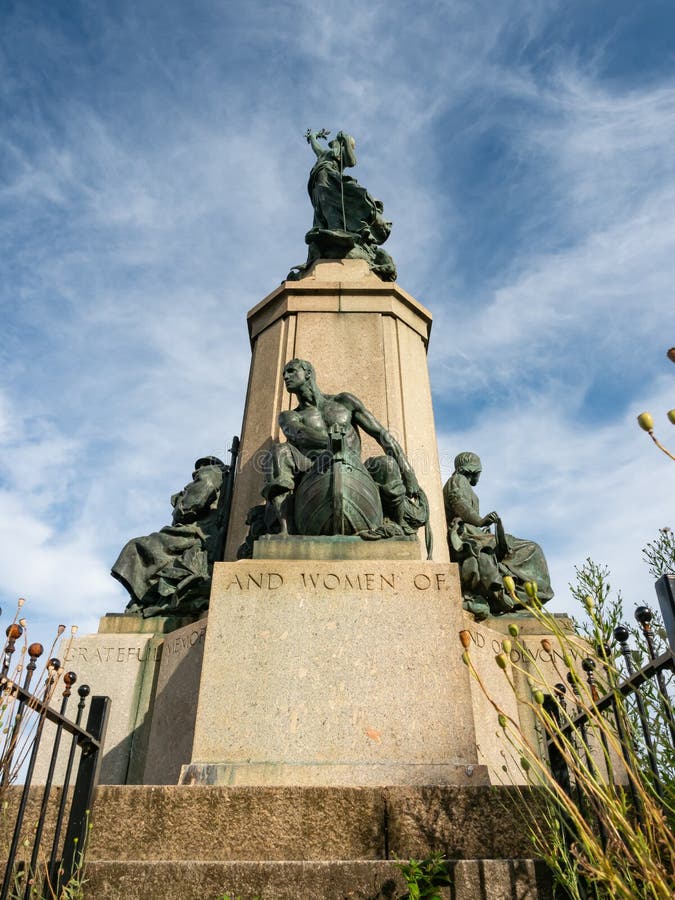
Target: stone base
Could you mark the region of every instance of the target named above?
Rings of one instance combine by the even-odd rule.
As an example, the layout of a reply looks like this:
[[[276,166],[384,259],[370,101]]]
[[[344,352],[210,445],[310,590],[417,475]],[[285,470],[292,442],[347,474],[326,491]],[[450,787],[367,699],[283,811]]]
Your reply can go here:
[[[404,877],[393,860],[259,862],[253,861],[214,863],[185,860],[178,862],[87,862],[87,889],[100,900],[203,900],[208,897],[235,897],[271,900],[295,900],[308,898],[326,900],[388,900],[408,896]],[[488,860],[468,859],[452,861],[449,867],[453,881],[453,888],[438,888],[437,896],[443,900],[524,900],[552,900],[553,894],[550,875],[543,863],[530,859]]]
[[[137,615],[122,613],[108,613],[99,620],[98,634],[167,634],[194,622],[194,617],[156,616],[147,618]],[[203,613],[199,618],[203,618],[207,614]]]
[[[118,784],[177,783],[180,767],[191,754],[197,696],[206,623],[204,618],[196,622],[177,617],[154,617],[145,619],[137,615],[109,614],[101,618],[98,634],[80,636],[62,641],[59,652],[64,667],[78,675],[75,689],[83,684],[89,685],[92,695],[108,696],[112,700],[101,768],[100,784]],[[48,770],[54,726],[46,721],[34,779],[35,784],[44,783]],[[54,781],[62,784],[70,742],[62,741]],[[58,691],[53,705],[60,706],[61,699]],[[78,697],[74,696],[69,705],[75,707]]]
[[[550,900],[550,881],[542,867],[530,859],[532,843],[523,812],[536,815],[539,798],[536,791],[500,787],[356,788],[175,787],[99,787],[94,805],[94,823],[87,856],[87,896],[112,900],[197,900],[224,896],[278,900],[346,900],[385,900],[404,895],[404,882],[395,860],[422,859],[438,852],[450,858],[454,888],[442,896],[465,900]]]
[[[318,561],[335,560],[421,560],[421,544],[415,536],[409,539],[387,539],[375,541],[366,541],[359,537],[338,535],[332,536],[264,535],[253,543],[253,559],[314,560]]]
[[[354,763],[328,764],[307,762],[295,765],[283,763],[233,763],[193,763],[183,767],[180,778],[180,785],[215,785],[222,786],[243,784],[261,786],[279,785],[306,786],[341,786],[347,784],[356,784],[366,787],[386,785],[391,786],[460,785],[488,785],[490,781],[487,767],[483,765],[469,765],[465,766],[424,764],[414,765],[375,764],[359,765]]]
[[[478,765],[469,673],[463,664],[457,634],[464,622],[456,566],[416,561],[287,561],[253,560],[215,565],[192,757],[189,773],[209,772],[239,784],[312,784],[467,783],[466,767]]]

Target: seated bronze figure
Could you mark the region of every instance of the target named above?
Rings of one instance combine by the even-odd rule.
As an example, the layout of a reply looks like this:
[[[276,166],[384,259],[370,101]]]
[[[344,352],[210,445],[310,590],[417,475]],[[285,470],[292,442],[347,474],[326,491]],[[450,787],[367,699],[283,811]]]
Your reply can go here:
[[[465,452],[455,457],[455,471],[443,488],[451,560],[459,564],[464,607],[475,615],[477,619],[517,611],[529,602],[524,586],[527,581],[536,581],[540,601],[545,602],[553,597],[547,563],[538,544],[505,533],[499,515],[495,512],[480,516],[478,498],[473,488],[478,482],[482,469],[480,458],[475,453]],[[514,578],[516,596],[520,602],[514,602],[504,588],[503,579],[507,574]],[[495,534],[489,530],[495,524]]]

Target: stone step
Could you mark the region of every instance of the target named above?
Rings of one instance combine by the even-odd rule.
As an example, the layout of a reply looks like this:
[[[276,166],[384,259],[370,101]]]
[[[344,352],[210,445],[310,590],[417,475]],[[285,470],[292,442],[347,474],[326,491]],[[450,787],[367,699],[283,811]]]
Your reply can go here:
[[[522,815],[526,803],[529,810],[538,800],[537,794],[502,786],[342,788],[330,787],[100,786],[97,791],[88,855],[91,861],[169,861],[188,860],[210,861],[247,860],[369,860],[423,858],[436,851],[455,859],[499,859],[528,858],[531,854],[531,839]]]
[[[252,900],[390,900],[408,896],[403,876],[392,862],[368,860],[202,862],[185,860],[171,863],[155,861],[88,862],[83,893],[98,900],[221,900],[227,894],[231,899]],[[443,896],[455,900],[552,900],[550,880],[542,864],[526,859],[496,860],[457,860],[453,865],[453,888],[444,890]]]

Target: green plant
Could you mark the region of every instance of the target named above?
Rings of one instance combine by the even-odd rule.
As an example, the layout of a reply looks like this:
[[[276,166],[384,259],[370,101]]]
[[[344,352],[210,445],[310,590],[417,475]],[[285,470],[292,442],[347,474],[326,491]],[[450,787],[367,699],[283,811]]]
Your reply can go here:
[[[494,700],[471,661],[470,642],[462,633],[463,659],[494,708],[505,743],[505,752],[520,769],[527,785],[537,787],[544,803],[528,819],[536,852],[545,859],[566,896],[578,900],[606,898],[628,900],[669,900],[675,893],[675,839],[668,820],[675,812],[672,794],[661,801],[655,793],[640,753],[620,738],[615,726],[596,706],[598,695],[593,673],[603,674],[609,689],[622,676],[601,640],[595,650],[592,639],[605,638],[610,624],[599,613],[619,616],[620,608],[610,594],[605,571],[587,559],[578,588],[592,593],[584,593],[588,614],[587,637],[565,631],[558,620],[542,610],[533,585],[529,610],[548,636],[541,643],[552,659],[554,677],[542,670],[528,643],[520,638],[518,626],[513,623],[502,653],[497,654],[496,663],[522,706],[528,707],[541,734],[550,738],[554,762],[550,765],[542,750],[521,729],[519,718],[512,717]],[[623,733],[630,731],[630,711],[617,691],[614,698]],[[558,684],[571,686],[566,706],[553,699],[560,696]],[[573,724],[578,712],[587,715],[584,727]],[[525,814],[532,803],[525,790],[521,789]],[[576,670],[575,658],[588,660],[583,673]],[[519,664],[509,660],[511,646],[518,651]],[[564,771],[569,773],[569,785],[564,785]]]
[[[675,533],[670,527],[666,526],[659,530],[659,534],[656,540],[648,543],[642,550],[643,556],[649,567],[650,574],[656,579],[665,574],[675,574]]]
[[[448,862],[442,854],[438,853],[422,860],[410,859],[408,863],[400,861],[395,864],[405,878],[408,889],[407,895],[402,895],[401,900],[441,900],[441,895],[437,888],[450,886],[452,882]]]

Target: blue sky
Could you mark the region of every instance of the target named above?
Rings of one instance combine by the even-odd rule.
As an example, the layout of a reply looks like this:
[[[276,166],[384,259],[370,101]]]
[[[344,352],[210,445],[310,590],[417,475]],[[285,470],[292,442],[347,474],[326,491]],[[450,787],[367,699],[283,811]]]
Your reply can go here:
[[[305,257],[304,234],[312,220],[305,184],[312,158],[302,135],[308,127],[347,131],[357,136],[357,179],[382,200],[394,226],[387,248],[397,262],[400,285],[431,310],[435,319],[429,355],[442,466],[447,478],[456,452],[471,448],[483,457],[482,509],[498,509],[510,533],[539,540],[550,559],[557,611],[575,611],[566,589],[586,555],[609,565],[628,605],[655,599],[640,549],[664,525],[674,525],[675,467],[635,425],[635,414],[650,408],[664,442],[675,445],[665,412],[675,405],[675,369],[664,354],[675,342],[675,6],[670,2],[554,2],[526,0],[319,4],[292,2],[0,0],[0,297],[3,327],[0,336],[0,603],[7,612],[25,595],[32,633],[46,641],[58,620],[94,632],[101,613],[123,610],[127,596],[107,572],[125,541],[169,522],[169,496],[189,479],[194,459],[209,452],[223,455],[240,426],[250,355],[244,315]]]

